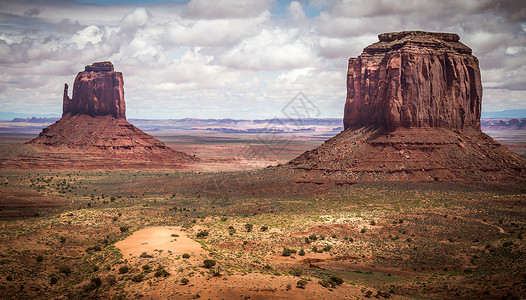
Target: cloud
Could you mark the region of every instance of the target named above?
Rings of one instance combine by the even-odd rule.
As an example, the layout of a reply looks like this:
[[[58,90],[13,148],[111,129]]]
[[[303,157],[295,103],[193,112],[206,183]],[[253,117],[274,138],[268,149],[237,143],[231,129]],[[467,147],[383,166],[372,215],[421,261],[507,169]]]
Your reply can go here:
[[[258,16],[269,9],[272,1],[266,0],[220,0],[216,1],[200,0],[191,0],[186,6],[182,14],[184,18],[203,19],[222,19],[245,18],[249,18]]]
[[[65,18],[60,21],[57,25],[57,32],[60,33],[69,34],[73,34],[77,32],[80,28],[81,26],[79,22],[77,21],[73,22],[71,19]]]
[[[42,10],[41,8],[33,8],[26,10],[23,14],[31,17],[40,15],[40,14]]]
[[[304,68],[313,64],[316,60],[316,56],[308,41],[302,40],[297,29],[290,29],[286,30],[278,29],[270,30],[264,29],[259,35],[245,40],[222,55],[218,56],[216,63],[237,69],[260,70],[274,70]]]
[[[526,108],[526,11],[522,1],[506,0],[477,0],[455,1],[408,0],[404,1],[374,0],[316,0],[281,3],[269,0],[259,1],[215,1],[193,0],[187,3],[138,2],[134,4],[117,2],[95,5],[62,0],[39,1],[35,0],[5,1],[0,8],[0,109],[43,110],[56,109],[59,115],[63,82],[72,83],[76,73],[94,61],[112,60],[117,70],[124,72],[127,107],[135,116],[194,117],[234,117],[255,118],[272,117],[300,90],[319,107],[325,117],[338,117],[342,115],[345,98],[345,78],[348,58],[360,55],[364,47],[376,41],[379,33],[407,30],[427,30],[459,33],[463,43],[472,48],[480,63],[484,88],[484,110]]]
[[[246,38],[255,34],[261,30],[262,24],[269,20],[270,15],[267,12],[253,18],[237,19],[216,19],[210,20],[206,19],[200,20],[189,20],[180,18],[164,25],[166,32],[165,38],[173,45],[196,46],[222,46],[235,44]]]
[[[71,42],[76,43],[78,47],[80,49],[84,48],[87,43],[96,44],[102,40],[103,33],[101,29],[95,25],[91,25],[75,33],[71,39]]]

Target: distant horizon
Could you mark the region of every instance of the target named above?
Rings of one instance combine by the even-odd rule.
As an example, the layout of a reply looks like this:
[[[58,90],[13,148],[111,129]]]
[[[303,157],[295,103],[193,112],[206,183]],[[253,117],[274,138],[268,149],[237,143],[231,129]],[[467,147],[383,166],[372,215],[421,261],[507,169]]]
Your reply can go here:
[[[517,118],[521,119],[526,118],[526,109],[510,109],[512,110],[490,111],[483,111],[482,114],[481,119],[496,119],[501,118],[506,119],[513,118]],[[134,116],[127,116],[127,119],[154,120],[182,120],[186,119],[207,120],[256,120],[283,119],[295,119],[293,118],[288,118],[285,116],[269,118],[205,118],[193,117],[171,118],[149,118]],[[62,114],[36,114],[12,112],[0,112],[0,120],[5,121],[10,121],[16,118],[61,118]],[[342,117],[327,117],[305,118],[306,119],[343,119],[343,115]]]

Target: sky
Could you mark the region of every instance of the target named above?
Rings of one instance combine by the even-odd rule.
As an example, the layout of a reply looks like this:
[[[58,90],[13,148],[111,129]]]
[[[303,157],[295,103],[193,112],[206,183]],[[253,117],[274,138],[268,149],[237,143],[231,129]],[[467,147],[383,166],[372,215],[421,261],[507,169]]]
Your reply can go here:
[[[379,33],[413,30],[448,32],[459,34],[463,43],[472,48],[480,63],[483,85],[483,112],[526,108],[526,0],[316,0],[294,1],[264,0],[182,0],[176,1],[154,0],[76,0],[0,0],[0,112],[12,112],[61,115],[64,82],[72,87],[75,76],[84,66],[97,61],[112,61],[116,71],[123,72],[127,117],[156,119],[209,118],[259,119],[284,117],[284,109],[299,95],[315,108],[313,117],[342,118],[346,94],[345,86],[348,58],[360,55],[364,47],[376,42]]]

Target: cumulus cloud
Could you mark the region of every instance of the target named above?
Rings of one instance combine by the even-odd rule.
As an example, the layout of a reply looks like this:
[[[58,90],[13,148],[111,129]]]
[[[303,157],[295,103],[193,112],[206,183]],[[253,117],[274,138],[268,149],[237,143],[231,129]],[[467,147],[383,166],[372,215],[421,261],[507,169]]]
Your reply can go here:
[[[483,110],[526,108],[526,9],[520,0],[476,0],[456,1],[408,0],[395,2],[386,0],[325,0],[291,1],[284,5],[272,0],[232,0],[216,1],[192,0],[188,3],[138,2],[137,7],[131,4],[92,5],[60,0],[45,1],[21,0],[4,2],[0,8],[0,109],[46,111],[54,108],[59,115],[63,82],[72,83],[76,73],[94,61],[111,60],[125,78],[126,99],[131,116],[142,117],[231,117],[256,118],[273,117],[299,90],[319,106],[323,117],[341,117],[345,95],[345,77],[348,58],[358,56],[364,47],[376,41],[378,33],[407,30],[422,30],[456,32],[480,60],[484,89]]]
[[[252,36],[261,30],[261,26],[270,18],[268,11],[252,18],[238,19],[216,19],[210,20],[206,19],[198,20],[189,20],[180,18],[164,25],[166,32],[165,38],[173,45],[198,46],[218,46],[231,45],[239,42],[245,38]]]
[[[287,29],[289,30],[276,29],[271,31],[265,29],[259,35],[245,40],[235,47],[218,57],[217,63],[225,65],[229,67],[239,69],[262,70],[274,70],[304,68],[315,63],[316,56],[312,48],[307,41],[301,39],[297,29]]]
[[[102,39],[103,33],[101,29],[95,25],[91,25],[75,33],[71,39],[71,42],[76,43],[77,45],[80,49],[84,48],[87,43],[90,43],[95,44],[101,41]]]

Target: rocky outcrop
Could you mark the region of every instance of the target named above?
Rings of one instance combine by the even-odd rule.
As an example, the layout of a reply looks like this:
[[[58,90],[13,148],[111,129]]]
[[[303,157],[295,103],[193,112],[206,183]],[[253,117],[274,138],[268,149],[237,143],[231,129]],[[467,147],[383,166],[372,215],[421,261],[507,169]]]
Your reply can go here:
[[[457,34],[414,31],[380,34],[378,42],[365,48],[359,57],[349,59],[347,79],[347,97],[344,114],[344,128],[358,128],[362,126],[382,126],[390,131],[400,127],[428,127],[461,129],[467,127],[480,129],[480,121],[482,90],[480,72],[477,58],[471,55],[471,49],[460,42]]]
[[[78,73],[74,85],[72,98],[68,98],[68,84],[64,86],[63,105],[63,117],[53,124],[43,129],[38,137],[27,143],[35,152],[34,158],[29,162],[23,159],[15,159],[12,164],[21,167],[28,167],[90,169],[134,169],[139,168],[152,169],[167,169],[180,168],[182,164],[197,161],[196,157],[170,148],[161,141],[137,128],[126,120],[122,73],[115,71],[111,62],[102,62],[86,66],[85,71]]]
[[[482,90],[477,57],[471,56],[471,49],[459,42],[459,36],[454,34],[412,31],[378,35],[380,41],[365,48],[360,56],[349,60],[346,101],[344,115],[344,131],[327,141],[318,148],[308,151],[289,162],[288,167],[302,176],[299,182],[340,183],[363,181],[464,181],[519,183],[523,185],[526,180],[526,161],[485,134],[480,129],[480,115]]]
[[[79,72],[75,79],[72,99],[68,95],[68,85],[65,84],[63,100],[63,116],[68,114],[75,115],[83,114],[93,116],[101,116],[110,115],[116,118],[120,118],[125,119],[125,109],[123,82],[123,77],[121,72],[115,72],[111,62],[97,62],[85,67],[85,71]]]

